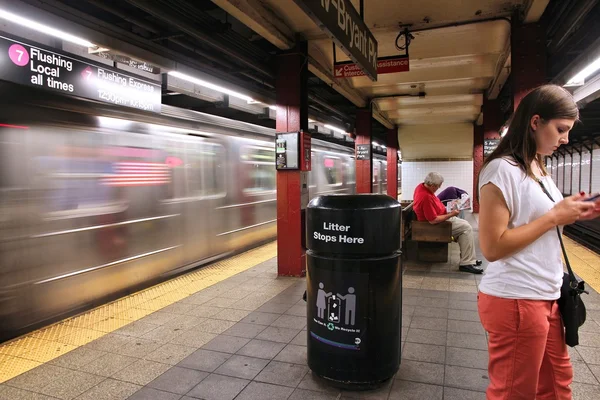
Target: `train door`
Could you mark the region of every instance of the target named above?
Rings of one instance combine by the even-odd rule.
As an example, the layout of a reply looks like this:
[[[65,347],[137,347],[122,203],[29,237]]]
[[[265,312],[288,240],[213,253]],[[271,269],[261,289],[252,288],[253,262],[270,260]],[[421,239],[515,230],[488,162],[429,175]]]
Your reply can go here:
[[[223,146],[206,139],[200,139],[188,143],[186,151],[185,178],[185,213],[184,217],[185,233],[186,263],[192,263],[217,254],[221,251],[216,238],[219,221],[218,210],[224,194],[224,175],[225,152]]]
[[[201,142],[202,174],[202,202],[203,212],[206,216],[205,223],[197,219],[198,225],[202,226],[203,237],[208,246],[207,256],[213,256],[227,252],[227,242],[217,235],[223,232],[223,228],[226,224],[227,214],[227,209],[223,208],[227,194],[228,156],[226,149],[226,145],[216,139],[206,139]]]
[[[373,161],[372,174],[372,192],[375,193],[381,193],[380,176],[380,169],[381,171],[380,163],[379,161],[374,159]]]

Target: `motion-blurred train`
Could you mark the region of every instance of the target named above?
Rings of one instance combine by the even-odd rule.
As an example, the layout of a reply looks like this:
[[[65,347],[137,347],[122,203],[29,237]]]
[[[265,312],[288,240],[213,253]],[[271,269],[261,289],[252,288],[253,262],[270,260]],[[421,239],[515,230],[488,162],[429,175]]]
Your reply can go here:
[[[276,179],[273,129],[164,105],[161,114],[152,115],[96,103],[92,103],[0,83],[0,241],[0,341],[219,258],[276,237]],[[355,185],[354,151],[350,148],[313,139],[312,170],[309,174],[310,197],[330,193],[353,193]],[[386,192],[385,157],[376,156],[374,162],[374,192]]]

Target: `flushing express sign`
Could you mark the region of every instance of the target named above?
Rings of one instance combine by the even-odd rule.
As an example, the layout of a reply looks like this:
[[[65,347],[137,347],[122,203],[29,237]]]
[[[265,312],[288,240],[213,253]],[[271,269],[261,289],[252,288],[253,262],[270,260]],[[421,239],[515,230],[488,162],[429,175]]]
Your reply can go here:
[[[76,96],[118,105],[130,107],[147,111],[160,112],[161,106],[161,85],[156,83],[127,75],[113,69],[51,50],[46,49],[41,46],[28,44],[21,40],[0,36],[0,79],[23,85],[42,88],[63,94]]]
[[[294,0],[321,28],[329,33],[333,38],[335,42],[344,52],[348,57],[358,65],[371,80],[377,81],[377,56],[378,44],[375,38],[354,8],[349,0]]]

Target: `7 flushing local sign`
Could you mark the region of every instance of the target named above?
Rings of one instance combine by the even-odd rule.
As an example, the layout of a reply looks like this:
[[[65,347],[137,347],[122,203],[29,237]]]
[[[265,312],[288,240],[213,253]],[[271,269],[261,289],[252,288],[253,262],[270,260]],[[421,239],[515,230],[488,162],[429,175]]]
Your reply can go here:
[[[41,88],[68,95],[76,96],[147,111],[160,112],[161,104],[161,85],[157,83],[119,72],[112,68],[77,58],[71,55],[37,45],[33,45],[21,40],[0,36],[0,79],[27,86]]]

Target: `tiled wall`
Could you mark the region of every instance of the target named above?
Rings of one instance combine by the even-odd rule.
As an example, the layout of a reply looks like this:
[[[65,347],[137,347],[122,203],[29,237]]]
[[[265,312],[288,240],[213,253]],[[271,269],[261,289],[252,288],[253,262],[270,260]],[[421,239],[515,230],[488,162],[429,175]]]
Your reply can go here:
[[[473,197],[473,161],[406,161],[402,163],[402,200],[412,200],[414,191],[417,185],[421,183],[429,172],[439,172],[444,178],[444,183],[441,190],[449,186],[454,186],[462,189],[466,191]]]

